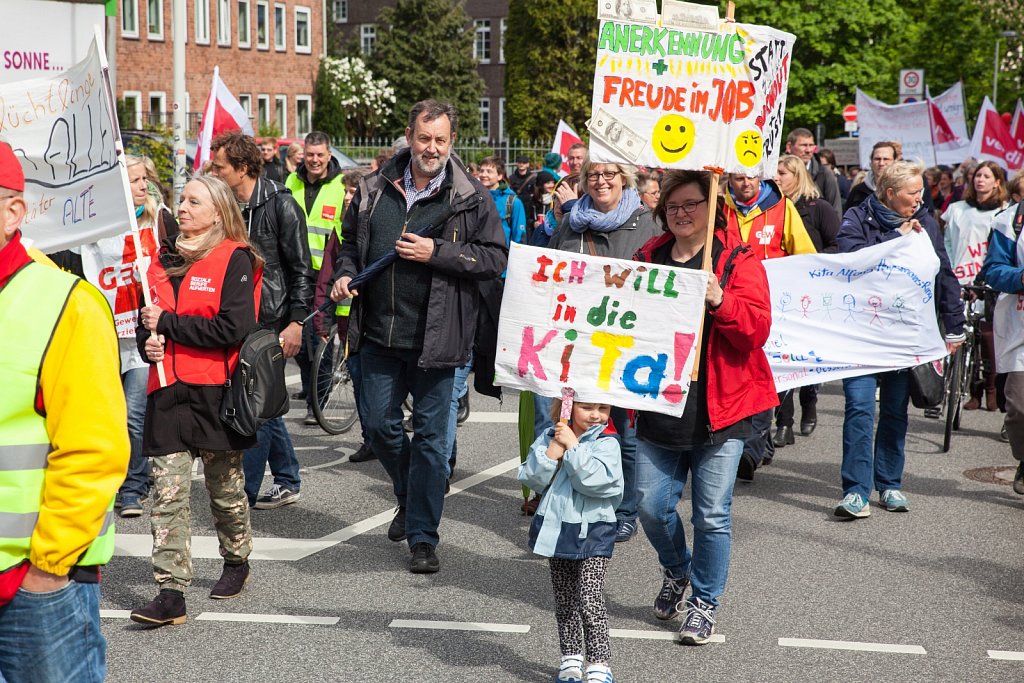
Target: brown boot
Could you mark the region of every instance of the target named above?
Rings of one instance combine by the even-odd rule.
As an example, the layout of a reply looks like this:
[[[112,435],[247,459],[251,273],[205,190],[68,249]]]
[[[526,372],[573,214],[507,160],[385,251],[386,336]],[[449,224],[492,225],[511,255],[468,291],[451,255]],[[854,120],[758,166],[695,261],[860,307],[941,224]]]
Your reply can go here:
[[[997,396],[995,387],[990,388],[986,387],[985,392],[985,407],[987,411],[994,412],[998,410]]]
[[[962,409],[969,411],[978,410],[981,405],[980,398],[978,397],[972,396],[967,402],[963,404]]]

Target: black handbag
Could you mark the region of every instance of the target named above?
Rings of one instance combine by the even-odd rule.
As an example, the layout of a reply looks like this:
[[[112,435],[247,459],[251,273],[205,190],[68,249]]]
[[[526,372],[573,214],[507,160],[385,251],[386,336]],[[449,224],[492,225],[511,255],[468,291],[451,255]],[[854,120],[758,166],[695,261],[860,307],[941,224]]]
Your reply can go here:
[[[285,414],[289,408],[289,398],[286,385],[285,372],[286,360],[277,334],[272,329],[260,328],[250,333],[245,339],[239,351],[238,364],[234,372],[225,382],[221,408],[221,420],[239,434],[253,436],[265,422]]]
[[[910,375],[910,396],[913,406],[920,409],[937,407],[942,404],[945,392],[945,359],[939,359],[931,362],[920,364],[909,369]]]

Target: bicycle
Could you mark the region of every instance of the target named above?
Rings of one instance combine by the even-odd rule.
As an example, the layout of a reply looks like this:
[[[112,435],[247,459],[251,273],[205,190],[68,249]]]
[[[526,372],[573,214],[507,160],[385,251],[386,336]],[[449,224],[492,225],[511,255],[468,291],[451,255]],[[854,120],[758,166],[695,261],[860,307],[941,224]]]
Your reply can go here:
[[[328,334],[327,341],[321,344],[316,353],[311,371],[311,386],[313,411],[319,425],[327,433],[333,435],[341,434],[352,428],[358,417],[356,406],[352,379],[347,366],[345,340],[340,339],[336,333],[336,329],[332,328]],[[329,364],[329,371],[321,375],[321,367],[325,364]]]
[[[962,414],[963,401],[975,384],[982,381],[984,372],[980,340],[980,322],[984,317],[984,309],[978,304],[991,290],[987,287],[964,285],[963,290],[966,295],[975,294],[974,300],[969,296],[965,296],[965,342],[947,359],[945,367],[945,399],[944,403],[945,421],[943,444],[943,453],[950,450],[952,431],[959,431]]]

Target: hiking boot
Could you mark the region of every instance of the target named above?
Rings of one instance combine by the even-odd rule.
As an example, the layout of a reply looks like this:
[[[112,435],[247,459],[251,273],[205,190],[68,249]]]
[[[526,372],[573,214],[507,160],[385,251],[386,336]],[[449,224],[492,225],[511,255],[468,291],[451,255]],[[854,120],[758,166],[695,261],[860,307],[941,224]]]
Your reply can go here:
[[[410,562],[410,571],[413,573],[436,573],[439,569],[439,560],[436,554],[433,546],[425,542],[421,542],[415,544],[411,549],[412,556]]]
[[[617,521],[617,531],[615,539],[616,544],[629,541],[635,534],[637,529],[637,524],[636,520],[626,520],[625,519]]]
[[[880,495],[880,501],[887,511],[892,512],[905,512],[909,511],[909,503],[905,495],[900,490],[892,489],[884,490]]]
[[[268,492],[258,497],[254,507],[257,509],[275,509],[287,505],[296,503],[300,498],[300,492],[291,490],[283,487],[275,483]]]
[[[144,511],[140,497],[134,494],[126,494],[121,497],[121,504],[118,513],[121,518],[133,518],[141,516]]]
[[[350,456],[349,462],[354,463],[358,463],[365,462],[377,459],[376,455],[367,443],[363,443],[356,452]]]
[[[661,620],[670,620],[676,617],[680,612],[679,608],[682,603],[684,594],[689,582],[687,577],[674,578],[668,570],[664,570],[663,587],[656,597],[654,606],[655,616]]]
[[[850,519],[864,518],[870,516],[869,502],[857,493],[848,493],[834,511],[834,515],[841,518]]]
[[[220,578],[211,591],[210,598],[215,599],[228,599],[236,597],[241,593],[249,577],[250,572],[248,561],[238,564],[229,564],[225,562],[222,574]]]
[[[132,611],[129,618],[135,622],[155,627],[167,625],[178,625],[186,623],[186,608],[183,593],[179,591],[170,589],[161,589],[156,598],[144,607]]]
[[[1013,489],[1016,494],[1024,495],[1024,461],[1022,461],[1016,470],[1013,482]]]
[[[406,507],[401,505],[396,508],[395,515],[388,529],[387,533],[388,539],[394,542],[399,542],[406,539]]]
[[[699,598],[693,596],[685,603],[687,611],[679,635],[680,643],[688,645],[702,645],[709,642],[715,630],[715,621],[714,617],[715,607]]]

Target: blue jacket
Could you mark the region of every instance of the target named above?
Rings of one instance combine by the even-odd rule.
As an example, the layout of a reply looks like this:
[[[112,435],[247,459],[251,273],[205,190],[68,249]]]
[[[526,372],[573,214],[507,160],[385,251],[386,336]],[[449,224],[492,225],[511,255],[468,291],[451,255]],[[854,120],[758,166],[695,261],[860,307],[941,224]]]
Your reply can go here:
[[[963,330],[965,321],[960,285],[952,270],[939,228],[932,214],[922,205],[912,217],[918,220],[928,235],[940,263],[939,271],[936,277],[935,286],[937,306],[947,341],[958,341],[964,338]],[[836,240],[838,253],[847,253],[903,236],[898,230],[890,230],[882,225],[871,210],[870,202],[866,201],[851,208],[845,213]]]
[[[545,455],[555,430],[549,429],[534,442],[525,461],[519,468],[518,480],[533,490],[544,492],[536,513],[531,534],[531,549],[540,556],[573,559],[598,556],[611,557],[616,525],[615,509],[621,501],[624,486],[619,443],[616,437],[603,435],[607,425],[596,425],[580,436],[578,445],[564,454],[561,467]]]
[[[1024,315],[1020,313],[1021,300],[1024,293],[1024,244],[1020,244],[1017,235],[1017,206],[1012,206],[995,216],[982,275],[988,285],[1000,292],[992,317],[996,372],[1003,373],[1024,371]]]
[[[512,242],[524,243],[526,238],[526,218],[525,209],[522,202],[508,186],[507,183],[502,182],[497,189],[489,191],[494,201],[504,229],[506,245]],[[513,198],[512,210],[510,217],[507,209],[509,198]]]
[[[999,292],[1016,294],[1024,292],[1022,277],[1024,273],[1024,264],[1018,264],[1016,242],[1012,222],[1016,215],[1017,205],[1012,205],[995,216],[982,275],[986,283]]]

